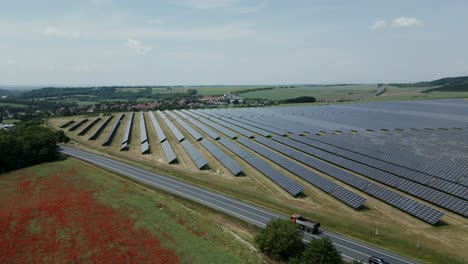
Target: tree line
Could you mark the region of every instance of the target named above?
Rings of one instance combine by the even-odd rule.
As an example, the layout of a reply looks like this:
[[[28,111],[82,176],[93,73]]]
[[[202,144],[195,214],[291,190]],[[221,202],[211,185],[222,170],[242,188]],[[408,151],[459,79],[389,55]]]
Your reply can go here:
[[[14,130],[0,130],[0,173],[33,165],[45,162],[56,160],[59,156],[57,142],[68,142],[69,140],[62,131],[54,132],[45,127],[41,126],[42,120],[34,120],[32,121],[19,123]]]

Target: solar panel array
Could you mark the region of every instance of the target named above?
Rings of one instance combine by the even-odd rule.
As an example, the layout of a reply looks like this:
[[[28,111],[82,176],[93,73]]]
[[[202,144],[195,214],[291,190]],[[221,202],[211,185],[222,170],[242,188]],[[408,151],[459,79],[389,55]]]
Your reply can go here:
[[[212,138],[216,140],[220,138],[219,134],[218,134],[214,131],[201,123],[194,118],[180,111],[175,111],[193,125],[205,133]]]
[[[149,113],[152,124],[153,127],[156,132],[157,136],[159,140],[159,142],[162,142],[166,140],[167,139],[166,136],[157,120],[152,111],[149,111]]]
[[[89,119],[86,118],[82,120],[70,128],[68,131],[74,131],[87,122]]]
[[[318,188],[353,208],[356,209],[362,206],[366,199],[339,185],[314,173],[280,155],[279,155],[268,149],[243,138],[239,138],[238,142],[275,163]]]
[[[378,185],[354,175],[322,161],[280,144],[268,139],[261,137],[257,137],[255,140],[287,156],[326,174],[353,187],[373,196],[397,208],[422,220],[428,223],[433,224],[437,223],[444,214],[443,212],[430,207],[411,199],[387,189],[383,188],[388,191],[380,193],[372,190],[376,190]],[[400,202],[396,203],[391,199],[395,199]],[[414,211],[413,208],[418,208],[419,211]],[[392,192],[391,196],[387,195]]]
[[[241,148],[234,143],[221,137],[219,141],[222,145],[248,163],[257,170],[274,182],[294,197],[303,191],[303,186],[288,177],[277,170],[273,168],[267,163]]]
[[[123,136],[122,137],[120,145],[120,151],[128,149],[128,145],[130,142],[131,130],[133,122],[134,112],[131,112],[126,124],[126,125]]]
[[[211,127],[215,129],[226,136],[233,139],[237,137],[237,136],[235,133],[228,129],[214,122],[209,120],[204,117],[197,115],[198,113],[186,111],[183,111],[188,114],[189,114],[194,118]]]
[[[233,125],[235,125],[239,127],[245,128],[245,129],[253,132],[266,137],[270,135],[271,133],[265,130],[249,125],[245,123],[240,122],[230,118],[231,117],[225,117],[221,115],[214,113],[211,111],[204,110],[205,112],[206,113],[214,117],[222,120]]]
[[[103,123],[99,126],[89,138],[88,140],[94,140],[99,136],[106,126],[110,121],[113,117],[113,115],[110,115],[109,117],[105,119]]]
[[[249,138],[253,138],[254,136],[255,135],[251,132],[236,125],[234,125],[223,120],[216,118],[212,116],[209,116],[209,120],[223,126],[228,128],[244,136]],[[198,111],[195,113],[202,113],[202,111]]]
[[[141,153],[143,154],[148,152],[149,150],[149,145],[148,140],[145,123],[144,116],[143,112],[140,112],[139,120],[140,128],[140,135]]]
[[[207,165],[208,164],[205,158],[201,155],[199,151],[193,147],[193,145],[187,140],[185,140],[181,142],[181,144],[188,154],[199,170],[200,169],[205,168]]]
[[[119,126],[122,119],[124,118],[125,114],[121,113],[117,118],[115,122],[108,133],[102,144],[102,146],[105,146],[110,145],[111,142],[117,130],[118,126]]]
[[[73,120],[69,120],[71,121],[68,121],[60,126],[60,128],[65,128],[74,123],[76,122]]]
[[[157,113],[163,120],[173,134],[179,142],[183,141],[185,138],[183,135],[165,115],[164,113],[158,110]]]
[[[403,179],[399,177],[383,171],[381,171],[363,164],[326,152],[287,138],[276,136],[272,138],[272,139],[311,155],[352,171],[356,172],[371,179],[376,181],[398,189],[404,192],[404,189],[398,188]],[[468,207],[468,202],[439,191],[429,188],[415,182],[415,184],[426,191],[424,193],[430,195],[421,195],[418,192],[408,193],[414,196],[433,203],[444,208],[465,216],[468,216],[468,210],[460,210],[460,207],[456,204],[464,204],[467,209]],[[446,200],[457,201],[457,203],[446,203]]]
[[[235,161],[212,143],[205,139],[205,140],[200,141],[201,145],[206,149],[219,161],[235,176],[239,175],[243,170],[243,168]]]
[[[201,134],[199,133],[190,126],[184,121],[172,112],[168,111],[166,111],[173,119],[189,133],[195,140],[200,141],[202,138]]]
[[[170,144],[166,139],[165,141],[161,142],[161,146],[164,153],[164,155],[166,159],[167,163],[172,163],[177,161],[177,158]]]
[[[371,157],[327,144],[321,142],[316,140],[295,135],[291,136],[291,138],[297,141],[334,154],[352,160],[365,164],[369,166],[398,176],[424,185],[430,186],[435,189],[445,192],[463,199],[468,200],[468,188],[464,186],[442,179],[437,179],[436,177],[420,172],[416,171]]]
[[[78,132],[79,137],[80,136],[83,135],[88,132],[91,128],[101,120],[101,117],[98,117],[96,118],[82,129]]]

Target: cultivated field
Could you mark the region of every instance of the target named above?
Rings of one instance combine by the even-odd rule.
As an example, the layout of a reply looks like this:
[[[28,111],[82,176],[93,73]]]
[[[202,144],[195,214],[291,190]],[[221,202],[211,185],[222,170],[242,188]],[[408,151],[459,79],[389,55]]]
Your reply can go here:
[[[31,167],[0,176],[0,263],[78,262],[111,263],[243,263],[259,263],[262,259],[251,245],[253,229],[237,220],[226,217],[187,201],[161,192],[147,189],[117,176],[74,159],[70,158],[66,160]]]
[[[353,209],[284,169],[262,157],[257,156],[278,171],[304,186],[303,195],[294,198],[254,168],[194,126],[191,127],[202,134],[204,139],[210,141],[230,156],[244,168],[244,176],[236,177],[230,174],[223,165],[209,153],[182,128],[172,117],[167,116],[208,162],[209,170],[198,170],[190,158],[158,115],[156,116],[175,152],[179,162],[175,164],[167,164],[147,113],[145,113],[146,125],[151,150],[150,154],[141,155],[139,141],[139,125],[132,126],[130,147],[128,151],[119,151],[121,139],[128,115],[123,120],[110,146],[102,148],[101,143],[110,128],[109,124],[95,142],[87,140],[94,128],[83,136],[78,136],[74,133],[66,133],[74,140],[72,144],[76,147],[85,149],[113,157],[125,162],[140,166],[146,169],[188,181],[198,185],[255,203],[286,214],[297,212],[320,221],[324,228],[350,236],[426,262],[437,263],[446,263],[447,259],[456,263],[463,263],[463,259],[468,257],[467,253],[463,250],[468,244],[467,218],[440,208],[445,214],[442,225],[433,226],[425,223],[365,193],[344,184],[331,177],[305,165],[300,165],[313,172],[367,199],[365,206],[358,210]],[[68,120],[74,119],[78,122],[82,117],[52,118],[47,124],[56,129]],[[133,124],[139,124],[139,115],[135,115]],[[253,152],[239,145],[243,149],[249,153]],[[418,199],[414,199],[424,204],[430,204]],[[359,174],[347,171],[352,174],[362,178]],[[369,180],[377,185],[381,183]]]

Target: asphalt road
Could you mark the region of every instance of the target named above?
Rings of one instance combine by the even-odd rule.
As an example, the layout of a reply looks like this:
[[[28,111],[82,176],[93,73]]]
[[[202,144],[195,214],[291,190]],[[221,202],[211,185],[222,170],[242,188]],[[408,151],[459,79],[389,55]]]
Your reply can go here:
[[[163,190],[207,206],[243,220],[259,227],[264,227],[270,219],[279,218],[288,219],[290,216],[281,215],[254,205],[239,201],[239,200],[215,193],[169,177],[160,175],[105,157],[80,150],[62,146],[61,152],[68,155],[88,162],[98,166],[133,179],[155,188]],[[304,239],[306,242],[312,239],[322,237],[329,237],[334,243],[337,249],[342,253],[343,257],[352,260],[362,260],[365,264],[371,255],[384,258],[388,262],[394,264],[400,264],[417,263],[404,257],[352,240],[331,232],[322,230],[322,233],[318,235],[312,235],[305,233]]]

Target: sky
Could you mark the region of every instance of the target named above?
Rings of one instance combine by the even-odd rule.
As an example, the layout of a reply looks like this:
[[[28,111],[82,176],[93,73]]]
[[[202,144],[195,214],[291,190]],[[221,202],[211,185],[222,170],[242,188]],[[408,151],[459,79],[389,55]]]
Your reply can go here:
[[[429,0],[290,0],[98,0],[0,0],[0,85],[57,85],[76,86],[99,85],[211,85],[272,84],[409,82],[435,79],[450,76],[468,75],[468,1],[460,0],[441,1]]]

